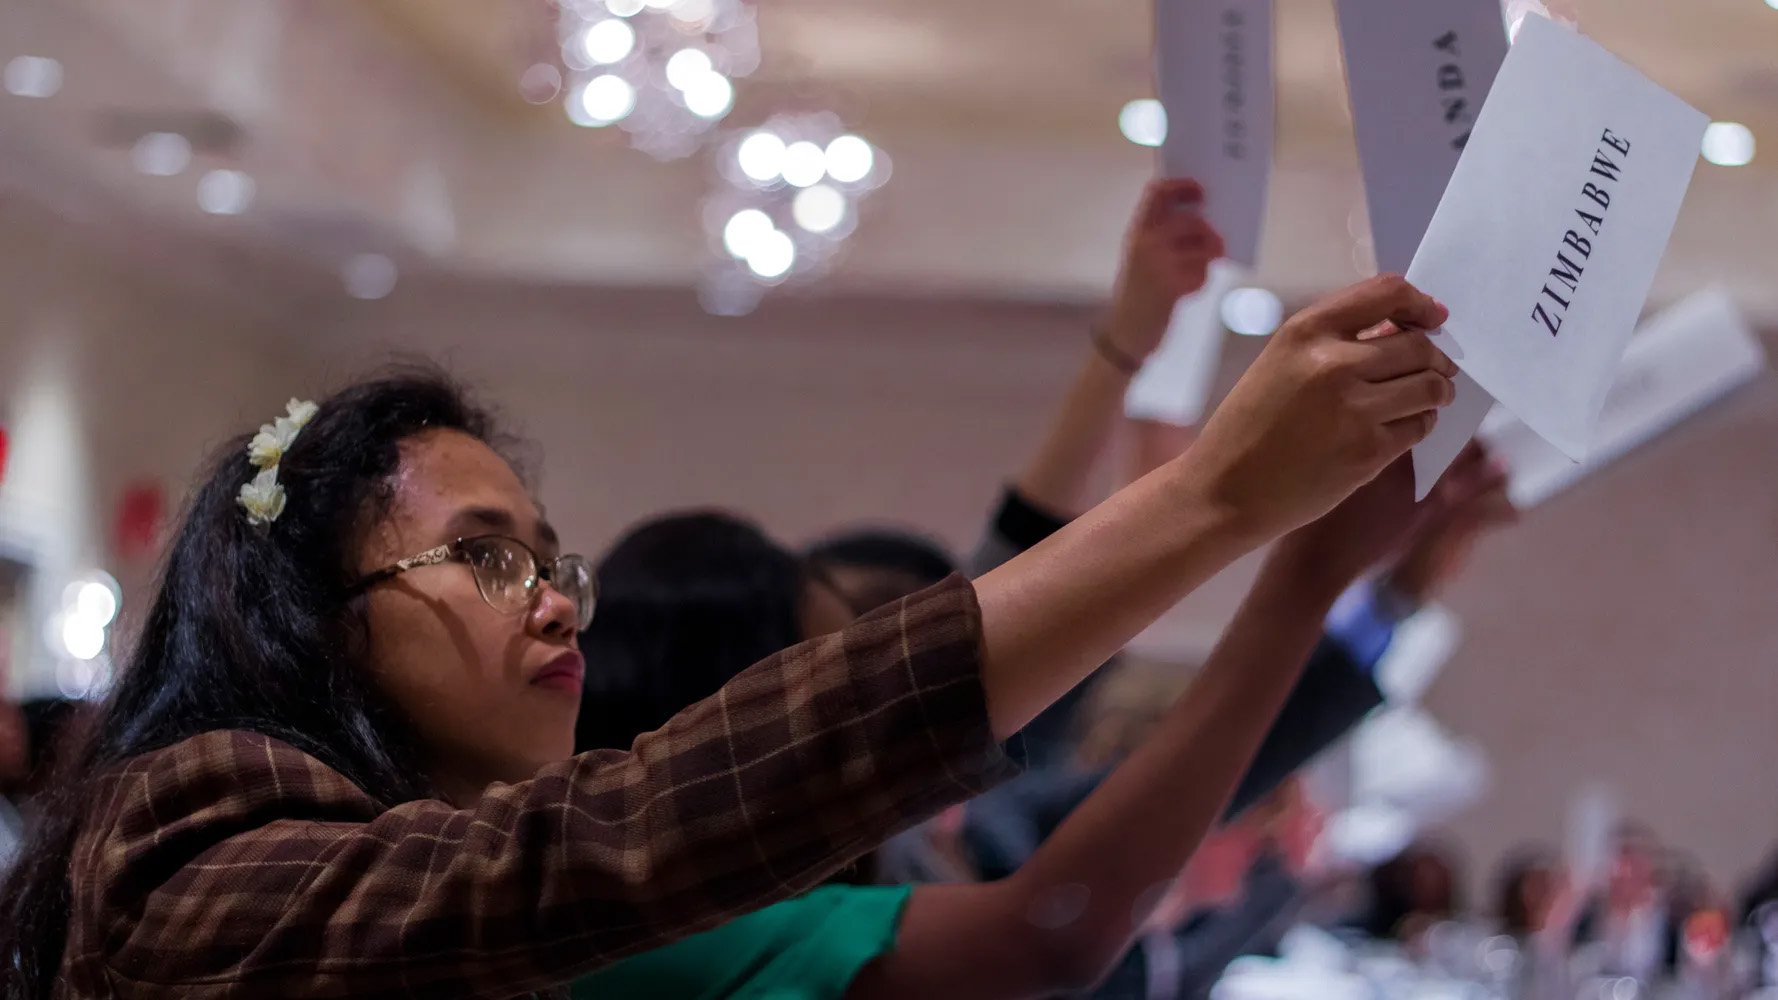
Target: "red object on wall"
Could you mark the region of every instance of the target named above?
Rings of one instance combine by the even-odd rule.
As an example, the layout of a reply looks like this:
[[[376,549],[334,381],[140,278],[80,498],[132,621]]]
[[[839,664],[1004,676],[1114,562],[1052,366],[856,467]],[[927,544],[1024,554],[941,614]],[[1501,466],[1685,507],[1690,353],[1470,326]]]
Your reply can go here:
[[[3,483],[6,475],[6,466],[8,455],[8,437],[4,427],[0,427],[0,483]]]
[[[153,554],[165,511],[164,491],[158,483],[144,482],[129,486],[124,492],[119,507],[115,533],[115,550],[120,557],[126,559],[139,559]]]

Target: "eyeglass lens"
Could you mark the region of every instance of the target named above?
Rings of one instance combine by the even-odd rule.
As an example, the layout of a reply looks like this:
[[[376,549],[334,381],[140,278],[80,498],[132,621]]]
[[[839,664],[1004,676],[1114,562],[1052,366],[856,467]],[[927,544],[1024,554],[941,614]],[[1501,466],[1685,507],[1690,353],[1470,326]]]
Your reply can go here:
[[[503,538],[489,537],[465,542],[465,551],[482,595],[487,602],[498,610],[510,613],[522,611],[529,606],[539,582],[538,567],[532,554],[522,546]],[[562,556],[551,568],[551,585],[574,604],[580,628],[584,628],[591,618],[593,601],[593,584],[590,566],[580,556]]]

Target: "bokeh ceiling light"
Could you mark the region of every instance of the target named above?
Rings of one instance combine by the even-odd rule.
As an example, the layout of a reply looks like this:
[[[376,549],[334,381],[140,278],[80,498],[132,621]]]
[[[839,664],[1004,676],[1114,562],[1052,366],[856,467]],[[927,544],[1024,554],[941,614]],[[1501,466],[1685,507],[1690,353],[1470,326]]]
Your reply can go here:
[[[76,598],[76,610],[79,615],[102,626],[108,626],[115,618],[118,608],[118,600],[109,589],[97,583],[88,583],[81,586]]]
[[[586,121],[597,128],[623,120],[635,107],[635,90],[627,80],[614,74],[604,74],[587,81],[579,96],[579,104],[586,117]]]
[[[751,134],[741,141],[737,150],[738,165],[748,178],[759,183],[767,183],[778,179],[782,174],[787,147],[781,138],[770,132],[759,131]]]
[[[63,82],[63,69],[61,63],[53,58],[23,55],[10,60],[4,70],[4,87],[13,96],[42,99],[52,97],[61,90]]]
[[[837,137],[828,144],[824,152],[824,162],[826,173],[836,181],[847,184],[858,183],[870,175],[874,168],[875,153],[870,144],[858,136],[848,134]]]
[[[1734,122],[1713,122],[1707,127],[1702,141],[1701,152],[1704,158],[1714,165],[1731,167],[1748,165],[1754,159],[1756,146],[1754,134],[1747,126]]]
[[[717,119],[725,115],[733,104],[734,90],[728,78],[714,72],[708,72],[694,79],[689,86],[682,88],[686,107],[700,117],[707,119]]]
[[[798,226],[812,233],[824,234],[832,231],[845,219],[846,197],[835,188],[826,184],[818,184],[800,191],[793,200],[791,213]]]
[[[1254,287],[1244,287],[1231,290],[1222,299],[1220,310],[1224,325],[1233,333],[1249,336],[1265,336],[1274,332],[1281,323],[1283,315],[1282,304],[1277,295],[1266,289]]]
[[[603,65],[621,62],[635,48],[636,32],[627,21],[620,18],[613,17],[591,23],[581,35],[583,55],[593,64]]]
[[[752,207],[735,212],[725,223],[722,236],[724,246],[728,253],[738,259],[745,259],[752,253],[762,237],[774,229],[771,219],[764,211]]]
[[[758,66],[757,30],[751,0],[561,0],[560,36],[562,57],[569,73],[567,113],[577,124],[595,126],[619,124],[634,147],[665,161],[694,153],[708,136],[710,128],[733,110],[736,79],[752,73]]]
[[[748,267],[761,278],[775,279],[787,274],[795,262],[796,254],[794,242],[787,234],[774,228],[761,234],[745,258]]]
[[[709,55],[699,48],[689,47],[678,51],[668,58],[664,68],[665,77],[670,84],[681,91],[689,90],[703,77],[714,72],[713,63]]]
[[[189,142],[184,136],[169,132],[154,132],[142,136],[132,149],[132,161],[140,172],[151,176],[170,177],[181,173],[190,165],[193,151]]]
[[[218,215],[240,215],[250,206],[257,187],[251,177],[241,171],[226,169],[208,171],[200,180],[197,189],[197,198],[200,208],[207,213]]]
[[[786,183],[799,188],[805,188],[820,182],[826,174],[825,153],[822,146],[807,140],[790,143],[786,148],[782,176]]]
[[[93,660],[103,652],[106,640],[105,627],[91,620],[77,614],[66,614],[59,621],[59,635],[63,650],[70,656],[78,660]]]
[[[714,253],[698,294],[707,311],[723,316],[750,312],[767,288],[788,281],[803,281],[827,271],[857,225],[859,202],[887,180],[890,170],[889,159],[862,137],[848,131],[837,116],[829,112],[778,114],[757,128],[730,133],[717,152],[718,182],[704,202],[704,215]]]
[[[668,8],[670,15],[680,23],[694,26],[708,23],[715,13],[715,0],[679,0]]]
[[[342,268],[342,279],[349,295],[360,300],[375,300],[387,297],[394,289],[398,276],[396,265],[389,257],[378,253],[363,253],[351,257]]]
[[[1126,139],[1138,145],[1149,147],[1158,147],[1164,143],[1167,133],[1167,121],[1165,109],[1159,100],[1152,98],[1143,98],[1128,102],[1119,112],[1119,127]]]

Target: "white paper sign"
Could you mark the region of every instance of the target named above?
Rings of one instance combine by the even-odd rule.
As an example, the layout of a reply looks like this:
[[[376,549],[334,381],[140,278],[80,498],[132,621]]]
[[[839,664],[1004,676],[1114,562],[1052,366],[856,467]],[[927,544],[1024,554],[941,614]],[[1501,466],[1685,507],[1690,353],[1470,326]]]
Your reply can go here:
[[[1584,889],[1595,886],[1610,864],[1614,831],[1618,821],[1618,814],[1614,799],[1608,790],[1600,786],[1588,786],[1580,791],[1570,805],[1566,834],[1565,857],[1567,872],[1577,888]]]
[[[1416,500],[1424,499],[1473,437],[1488,414],[1496,408],[1495,401],[1466,371],[1460,371],[1454,380],[1455,392],[1453,402],[1438,412],[1436,425],[1427,438],[1413,448],[1412,456],[1415,478]],[[1435,342],[1455,358],[1457,354],[1450,346],[1447,338],[1435,337]]]
[[[1452,316],[1435,340],[1483,390],[1570,457],[1580,461],[1665,248],[1697,160],[1706,118],[1592,42],[1539,16],[1528,16],[1497,78],[1407,276],[1410,281],[1448,306]],[[1415,449],[1416,479],[1422,494],[1444,469],[1437,459],[1455,453],[1451,440],[1472,436],[1484,415],[1446,411],[1429,442]]]
[[[1490,87],[1509,49],[1499,0],[1338,0],[1336,5],[1348,88],[1377,263],[1382,272],[1400,273],[1409,266],[1470,135]]]
[[[1125,415],[1131,419],[1154,421],[1179,426],[1195,426],[1204,414],[1216,376],[1225,332],[1220,313],[1221,299],[1238,284],[1243,269],[1231,262],[1219,260],[1212,263],[1203,289],[1178,301],[1164,339],[1131,382],[1125,397]]]
[[[1536,505],[1599,467],[1623,455],[1767,371],[1765,350],[1726,290],[1713,287],[1694,294],[1650,320],[1631,342],[1600,416],[1588,462],[1575,464],[1504,409],[1495,410],[1482,425],[1481,435],[1510,470],[1509,497],[1521,510]]]
[[[1273,153],[1274,115],[1272,0],[1155,0],[1156,82],[1169,124],[1160,159],[1165,176],[1196,178],[1206,188],[1205,216],[1223,237],[1229,259],[1250,267],[1256,265]]]

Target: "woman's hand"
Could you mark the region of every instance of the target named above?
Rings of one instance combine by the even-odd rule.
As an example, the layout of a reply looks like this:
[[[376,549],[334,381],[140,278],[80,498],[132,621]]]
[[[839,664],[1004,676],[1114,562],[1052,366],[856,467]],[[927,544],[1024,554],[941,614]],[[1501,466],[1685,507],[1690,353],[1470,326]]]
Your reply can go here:
[[[1456,366],[1430,343],[1425,333],[1445,322],[1445,308],[1398,276],[1381,276],[1353,286],[1306,309],[1285,323],[1206,424],[1184,459],[1201,472],[1211,500],[1263,537],[1273,537],[1320,517],[1428,435],[1439,409],[1451,401]]]

